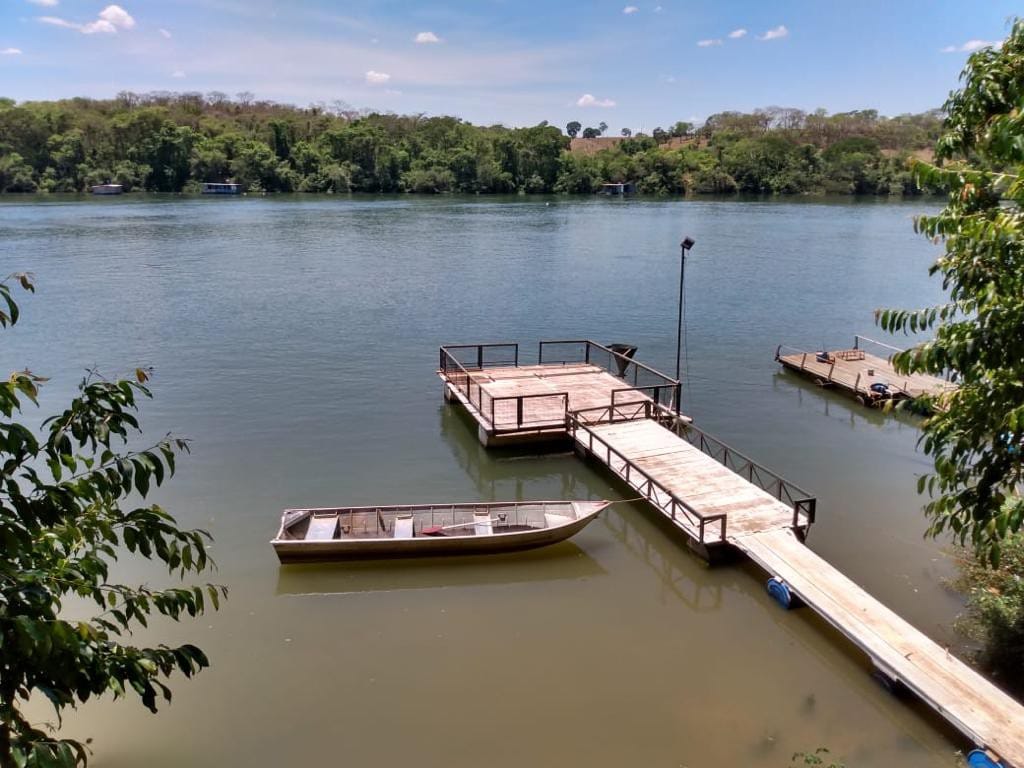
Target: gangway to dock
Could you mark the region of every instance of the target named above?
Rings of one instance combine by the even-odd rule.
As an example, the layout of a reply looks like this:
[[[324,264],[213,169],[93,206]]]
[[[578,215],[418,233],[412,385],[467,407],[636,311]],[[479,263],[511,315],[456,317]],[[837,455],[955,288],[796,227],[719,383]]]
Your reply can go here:
[[[911,691],[976,744],[990,752],[990,765],[1024,768],[1024,707],[858,586],[802,543],[808,528],[814,520],[816,501],[803,491],[692,426],[681,423],[670,429],[650,417],[650,408],[607,408],[568,414],[569,431],[579,452],[605,466],[685,533],[692,548],[709,555],[724,545],[745,554],[769,575],[769,592],[787,608],[800,602],[813,610],[865,653],[884,680]]]
[[[883,678],[914,693],[981,749],[971,754],[971,765],[1024,768],[1024,707],[862,589],[802,543],[816,515],[816,500],[810,494],[695,426],[679,412],[679,382],[593,341],[559,341],[540,344],[537,364],[520,365],[518,344],[442,346],[439,375],[444,382],[446,400],[459,403],[478,424],[478,435],[485,446],[534,439],[569,441],[578,453],[600,464],[669,520],[694,550],[711,560],[721,553],[736,552],[746,555],[769,575],[768,590],[783,607],[805,604],[863,651]]]

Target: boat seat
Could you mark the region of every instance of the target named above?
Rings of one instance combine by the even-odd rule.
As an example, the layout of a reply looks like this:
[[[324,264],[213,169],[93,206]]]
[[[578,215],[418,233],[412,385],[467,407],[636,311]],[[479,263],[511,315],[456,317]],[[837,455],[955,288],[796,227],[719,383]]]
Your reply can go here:
[[[551,513],[544,512],[545,528],[554,528],[574,521],[575,518],[569,516]]]
[[[492,535],[494,531],[489,511],[474,512],[473,517],[473,529],[474,535]]]
[[[395,518],[393,533],[393,538],[413,538],[414,534],[414,517],[410,514],[408,515],[400,515]]]
[[[330,540],[336,538],[338,526],[338,517],[336,513],[329,515],[315,515],[311,516],[305,539],[307,540]]]

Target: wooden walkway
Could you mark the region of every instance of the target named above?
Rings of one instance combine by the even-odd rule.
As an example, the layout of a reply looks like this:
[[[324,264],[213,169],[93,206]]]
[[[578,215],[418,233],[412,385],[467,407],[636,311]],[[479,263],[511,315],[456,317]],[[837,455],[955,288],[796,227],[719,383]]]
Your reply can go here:
[[[878,670],[914,693],[976,744],[1001,757],[1004,766],[1024,767],[1024,707],[874,598],[799,541],[790,531],[777,530],[736,537],[730,540],[763,569],[785,583],[788,589],[868,655]]]
[[[937,396],[956,389],[955,385],[938,377],[924,374],[903,375],[896,371],[889,357],[881,357],[856,346],[854,348],[821,352],[809,352],[780,345],[776,351],[775,359],[786,368],[810,378],[823,387],[835,387],[849,393],[864,405],[876,405],[887,400],[913,399],[924,395]],[[888,392],[877,392],[880,384]],[[877,342],[871,342],[879,346],[883,346]],[[860,343],[861,336],[855,340]]]
[[[813,519],[813,507],[809,515],[777,498],[694,446],[691,441],[650,419],[589,423],[575,414],[571,417],[572,433],[578,449],[603,464],[665,515],[699,547],[709,548],[726,544],[743,552],[772,577],[860,648],[886,678],[912,691],[974,743],[1001,757],[1003,767],[1024,768],[1024,707],[878,601],[803,544],[801,536]]]
[[[588,424],[574,416],[573,435],[577,445],[644,496],[695,542],[708,547],[729,543],[730,537],[763,531],[788,530],[794,527],[803,530],[812,523],[813,511],[800,514],[792,507],[740,476],[709,455],[652,419],[643,418],[624,421]]]

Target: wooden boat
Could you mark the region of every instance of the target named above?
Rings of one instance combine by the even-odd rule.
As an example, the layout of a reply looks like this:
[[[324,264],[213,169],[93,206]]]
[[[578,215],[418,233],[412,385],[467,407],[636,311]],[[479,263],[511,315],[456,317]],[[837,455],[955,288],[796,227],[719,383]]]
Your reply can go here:
[[[527,502],[478,503],[297,509],[284,509],[279,531],[271,543],[282,563],[301,561],[491,553],[539,547],[567,539],[591,522],[611,502],[559,501],[533,501]]]

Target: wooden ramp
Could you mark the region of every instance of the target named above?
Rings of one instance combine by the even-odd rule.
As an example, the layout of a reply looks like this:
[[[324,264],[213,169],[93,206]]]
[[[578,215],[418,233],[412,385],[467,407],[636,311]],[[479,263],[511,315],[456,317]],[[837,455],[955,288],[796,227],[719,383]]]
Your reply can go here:
[[[779,579],[807,605],[865,652],[880,671],[912,691],[975,743],[999,755],[1005,766],[1024,766],[1024,707],[870,595],[803,544],[789,530],[774,530],[730,537],[730,541],[767,572]]]
[[[806,508],[806,494],[793,493],[781,478],[765,478],[763,469],[744,457],[734,460],[692,425],[672,431],[650,418],[610,421],[615,409],[604,408],[587,423],[586,414],[570,413],[569,428],[578,449],[600,462],[663,513],[696,544],[707,549],[727,545],[742,551],[792,594],[825,619],[865,653],[881,673],[915,693],[974,743],[1001,757],[1000,766],[1024,768],[1024,707],[859,587],[802,543],[802,534],[813,520],[814,507]]]
[[[811,519],[802,519],[794,508],[741,477],[711,456],[654,420],[643,418],[632,420],[579,426],[574,432],[576,443],[640,493],[693,539],[704,546],[726,544],[730,535],[807,526]]]

